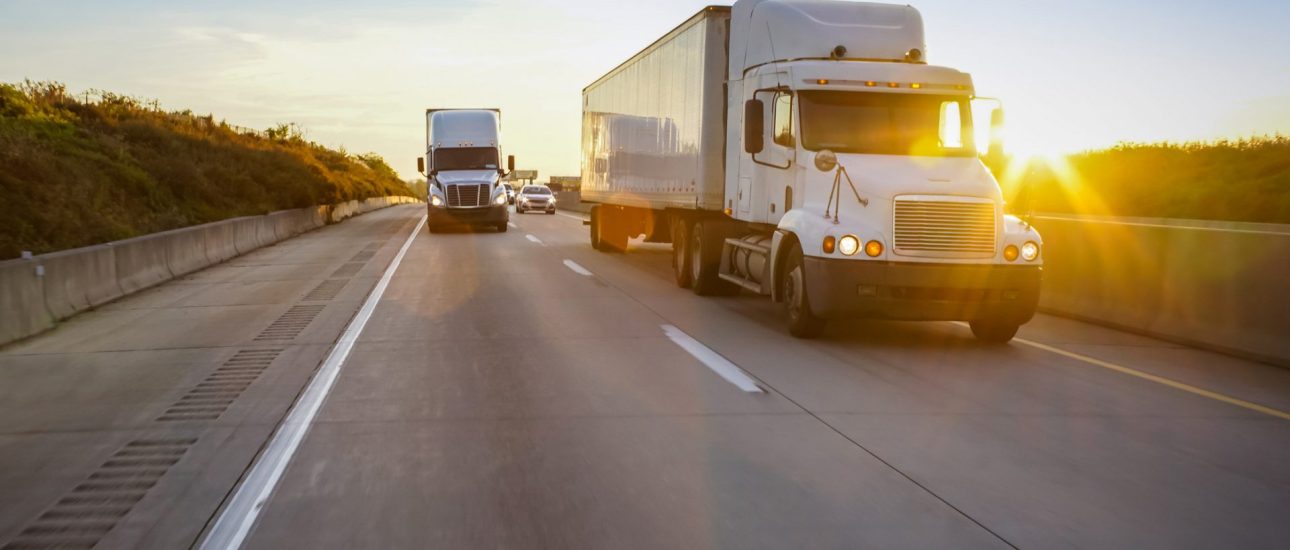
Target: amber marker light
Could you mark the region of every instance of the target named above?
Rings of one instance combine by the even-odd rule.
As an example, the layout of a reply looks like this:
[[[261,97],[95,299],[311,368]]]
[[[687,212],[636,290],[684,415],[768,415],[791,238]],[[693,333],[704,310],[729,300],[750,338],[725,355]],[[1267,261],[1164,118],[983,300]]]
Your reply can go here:
[[[866,81],[865,84],[866,87],[874,87],[878,84],[874,81]]]
[[[1014,261],[1018,258],[1019,254],[1018,248],[1014,245],[1008,245],[1004,250],[1004,258],[1008,261]]]
[[[819,79],[815,82],[819,85],[825,85],[829,84],[829,80],[825,79]]]
[[[910,87],[913,89],[920,89],[922,88],[922,84],[920,83],[911,83]]]
[[[836,241],[835,237],[831,236],[826,236],[823,240],[822,246],[823,250],[827,254],[832,254],[836,247]]]
[[[865,253],[870,257],[879,257],[883,252],[884,248],[882,243],[877,240],[871,240],[865,244]]]
[[[900,84],[896,82],[888,82],[887,85],[890,88],[899,88]]]

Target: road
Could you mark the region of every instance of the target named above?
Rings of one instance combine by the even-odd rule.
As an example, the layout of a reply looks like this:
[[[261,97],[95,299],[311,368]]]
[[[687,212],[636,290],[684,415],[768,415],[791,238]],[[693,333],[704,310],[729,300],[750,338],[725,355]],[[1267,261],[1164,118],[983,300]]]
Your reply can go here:
[[[635,244],[625,255],[591,251],[580,220],[567,215],[515,215],[509,232],[412,233],[424,210],[415,205],[382,210],[284,242],[79,316],[54,331],[0,350],[0,546],[195,547],[230,526],[245,526],[244,548],[1059,548],[1285,548],[1290,530],[1290,371],[1041,314],[1007,347],[981,345],[960,324],[863,322],[834,325],[821,341],[787,337],[774,303],[751,296],[701,299],[672,285],[667,246]],[[341,363],[334,346],[348,325],[356,339]],[[259,493],[268,496],[260,508],[236,509]],[[262,477],[278,460],[281,476]]]

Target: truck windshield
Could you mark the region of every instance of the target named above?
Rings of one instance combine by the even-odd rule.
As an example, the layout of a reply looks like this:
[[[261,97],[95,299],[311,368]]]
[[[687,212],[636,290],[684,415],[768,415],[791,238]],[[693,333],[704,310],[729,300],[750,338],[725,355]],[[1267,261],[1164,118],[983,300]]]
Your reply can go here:
[[[975,152],[968,98],[960,96],[808,90],[799,93],[802,145],[809,150],[830,149],[840,153],[930,156],[974,156]]]
[[[499,166],[499,160],[498,149],[491,147],[463,147],[459,148],[441,148],[435,149],[433,159],[433,167],[435,171],[454,170],[496,170]]]

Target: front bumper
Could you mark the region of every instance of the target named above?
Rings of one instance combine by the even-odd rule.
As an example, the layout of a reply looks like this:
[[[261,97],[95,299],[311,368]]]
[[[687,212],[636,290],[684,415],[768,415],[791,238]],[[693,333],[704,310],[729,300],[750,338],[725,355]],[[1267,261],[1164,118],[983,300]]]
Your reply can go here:
[[[1031,320],[1037,307],[1043,267],[1035,265],[991,265],[929,264],[830,259],[806,257],[804,263],[808,294],[813,312],[822,317],[860,317],[902,320],[973,320],[987,318],[1021,324]]]
[[[507,205],[491,205],[486,207],[468,208],[449,208],[428,206],[428,218],[427,223],[437,226],[446,225],[478,225],[505,223],[509,218]]]
[[[532,202],[519,204],[516,206],[527,210],[531,210],[554,211],[556,207],[554,202],[546,201],[544,202]]]

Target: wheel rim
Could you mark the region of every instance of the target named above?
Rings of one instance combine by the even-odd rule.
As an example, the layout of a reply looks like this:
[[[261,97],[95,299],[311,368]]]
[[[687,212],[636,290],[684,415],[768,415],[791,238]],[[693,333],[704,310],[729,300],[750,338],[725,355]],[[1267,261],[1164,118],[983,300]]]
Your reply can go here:
[[[785,282],[785,296],[790,318],[795,320],[800,318],[802,313],[804,296],[803,288],[804,284],[801,266],[795,266],[787,275]]]

